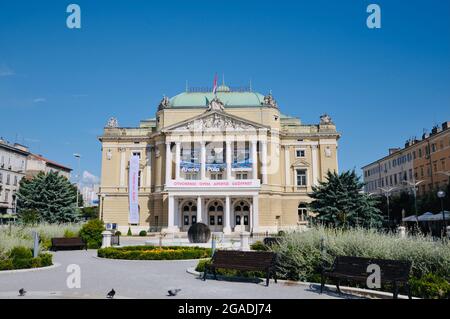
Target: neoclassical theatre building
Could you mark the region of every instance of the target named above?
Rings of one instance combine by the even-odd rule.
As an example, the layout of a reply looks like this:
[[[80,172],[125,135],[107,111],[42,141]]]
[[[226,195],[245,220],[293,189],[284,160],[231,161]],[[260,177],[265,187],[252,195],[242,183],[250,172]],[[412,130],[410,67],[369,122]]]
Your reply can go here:
[[[207,224],[215,232],[231,233],[246,230],[254,233],[302,227],[307,223],[308,213],[306,207],[312,187],[325,178],[327,171],[338,169],[337,152],[339,134],[329,115],[321,115],[319,124],[305,125],[297,118],[285,115],[280,110],[271,93],[265,96],[246,88],[231,88],[222,84],[214,94],[211,89],[189,89],[171,98],[164,97],[160,103],[155,118],[143,120],[138,127],[120,127],[116,118],[110,119],[99,139],[102,145],[102,164],[100,198],[100,215],[102,220],[123,232],[130,227],[134,233],[143,230],[174,232],[186,232],[193,223],[201,222]],[[132,216],[130,202],[134,199],[138,212]],[[136,178],[130,176],[130,167],[136,167]]]

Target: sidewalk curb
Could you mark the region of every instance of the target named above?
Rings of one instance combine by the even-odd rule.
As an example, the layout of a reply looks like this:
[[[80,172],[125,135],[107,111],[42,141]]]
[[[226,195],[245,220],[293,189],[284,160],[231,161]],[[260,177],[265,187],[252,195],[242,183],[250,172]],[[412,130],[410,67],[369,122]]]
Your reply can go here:
[[[342,292],[351,295],[359,297],[363,297],[373,299],[392,299],[392,293],[387,292],[370,290],[359,288],[341,286],[340,288]],[[278,279],[278,282],[290,286],[294,285],[309,286],[307,287],[315,286],[320,287],[320,283],[302,282],[299,281],[283,280]],[[199,272],[195,270],[195,267],[186,268],[186,272],[192,275],[200,276],[203,275],[203,272]],[[336,286],[326,284],[325,286],[327,290],[337,292]],[[398,295],[398,299],[408,299],[408,296],[404,295]],[[412,299],[421,299],[416,297],[412,297]]]
[[[23,273],[28,272],[32,272],[44,270],[49,270],[61,266],[61,264],[59,263],[54,263],[53,265],[44,267],[34,268],[24,269],[8,270],[0,271],[0,275],[5,274]]]

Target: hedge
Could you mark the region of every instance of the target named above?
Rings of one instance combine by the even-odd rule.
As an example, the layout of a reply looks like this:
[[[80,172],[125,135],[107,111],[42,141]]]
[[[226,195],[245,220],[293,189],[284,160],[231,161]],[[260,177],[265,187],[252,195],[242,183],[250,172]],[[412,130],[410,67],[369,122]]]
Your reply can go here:
[[[193,247],[169,246],[165,247],[151,246],[128,246],[126,247],[115,247],[103,248],[98,250],[98,257],[114,259],[137,260],[171,260],[196,259],[205,258],[211,256],[211,249],[207,248]]]
[[[32,257],[32,250],[28,248],[24,247],[14,247],[10,252],[7,259],[0,260],[0,270],[9,270],[24,269],[37,268],[44,267],[52,265],[52,255],[47,253],[40,254],[35,258]]]

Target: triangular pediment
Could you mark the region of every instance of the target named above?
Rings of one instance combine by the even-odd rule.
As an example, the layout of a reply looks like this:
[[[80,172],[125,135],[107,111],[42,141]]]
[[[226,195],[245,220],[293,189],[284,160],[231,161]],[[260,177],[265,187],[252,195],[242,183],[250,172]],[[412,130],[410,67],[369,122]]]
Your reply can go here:
[[[308,167],[311,165],[304,159],[299,159],[295,161],[292,165],[292,167]]]
[[[229,130],[238,131],[252,131],[262,129],[268,129],[268,127],[227,113],[223,111],[206,111],[205,113],[187,120],[174,124],[163,129],[163,132],[178,132],[183,131],[187,132],[194,131],[231,131]]]

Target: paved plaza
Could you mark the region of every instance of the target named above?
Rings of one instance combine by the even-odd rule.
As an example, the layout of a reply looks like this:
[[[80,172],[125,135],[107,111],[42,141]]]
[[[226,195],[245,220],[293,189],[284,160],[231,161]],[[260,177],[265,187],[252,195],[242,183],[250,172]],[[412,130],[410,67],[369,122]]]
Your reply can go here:
[[[193,260],[183,261],[136,261],[101,259],[96,257],[96,250],[86,251],[62,251],[54,253],[54,263],[57,267],[32,271],[0,273],[0,298],[105,298],[107,292],[113,287],[117,293],[116,298],[176,298],[189,299],[204,298],[225,299],[229,298],[244,299],[325,299],[342,297],[330,292],[319,294],[316,288],[312,287],[281,282],[275,284],[272,280],[269,287],[265,287],[264,283],[242,282],[219,280],[208,280],[204,282],[194,275],[187,273],[186,269],[196,267],[197,261]],[[81,288],[68,288],[66,281],[70,274],[66,271],[69,264],[79,265],[81,270]],[[182,289],[176,297],[168,297],[166,292],[170,289]],[[25,297],[18,297],[18,291],[21,287],[28,291]]]

